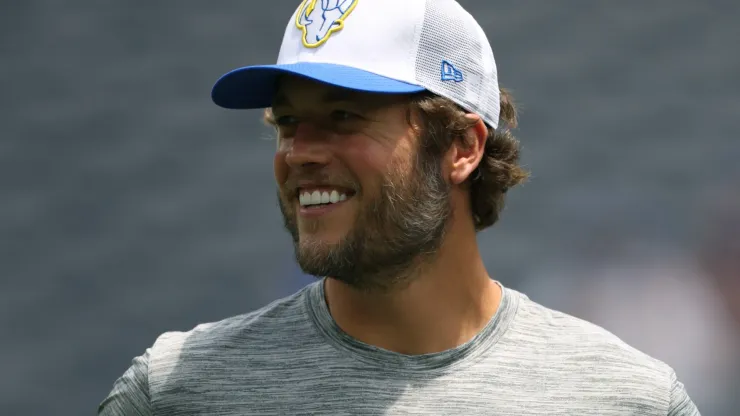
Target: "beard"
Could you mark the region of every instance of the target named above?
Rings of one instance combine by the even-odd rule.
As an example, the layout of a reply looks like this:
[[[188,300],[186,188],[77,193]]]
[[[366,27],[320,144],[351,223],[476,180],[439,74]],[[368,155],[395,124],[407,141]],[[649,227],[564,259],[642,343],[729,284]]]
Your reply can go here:
[[[446,229],[452,215],[449,184],[444,180],[439,159],[417,153],[414,170],[405,174],[399,169],[392,169],[383,177],[377,197],[365,202],[358,211],[352,227],[338,243],[319,241],[302,241],[298,228],[295,208],[278,195],[278,199],[285,227],[292,236],[296,259],[303,272],[320,278],[331,277],[361,291],[385,293],[394,288],[402,287],[410,283],[418,273],[414,273],[437,253],[443,241]]]

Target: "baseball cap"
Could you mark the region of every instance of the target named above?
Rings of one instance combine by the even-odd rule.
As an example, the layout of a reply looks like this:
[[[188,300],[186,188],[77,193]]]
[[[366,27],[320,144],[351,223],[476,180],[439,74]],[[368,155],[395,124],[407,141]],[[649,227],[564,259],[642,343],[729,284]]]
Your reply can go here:
[[[479,114],[490,127],[497,128],[499,116],[499,92],[496,66],[492,50],[484,31],[472,16],[454,0],[303,0],[287,24],[276,64],[249,66],[235,69],[220,77],[212,89],[212,99],[219,106],[231,109],[253,109],[270,107],[279,77],[284,74],[291,74],[347,89],[377,93],[400,94],[428,91],[453,101],[468,111]]]

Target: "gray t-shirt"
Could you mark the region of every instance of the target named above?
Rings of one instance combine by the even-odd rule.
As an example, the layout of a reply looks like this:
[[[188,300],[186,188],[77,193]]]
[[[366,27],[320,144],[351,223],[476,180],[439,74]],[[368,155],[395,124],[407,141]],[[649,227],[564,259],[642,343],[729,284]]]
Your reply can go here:
[[[499,310],[484,329],[469,342],[446,352],[413,356],[387,351],[355,340],[341,330],[333,320],[325,302],[323,282],[317,282],[296,293],[256,311],[217,322],[199,325],[190,331],[163,333],[143,355],[134,359],[131,367],[117,380],[109,396],[100,404],[99,415],[288,415],[311,414],[334,415],[381,414],[404,415],[682,415],[700,415],[671,367],[634,349],[604,329],[568,315],[541,306],[517,291],[505,287]]]

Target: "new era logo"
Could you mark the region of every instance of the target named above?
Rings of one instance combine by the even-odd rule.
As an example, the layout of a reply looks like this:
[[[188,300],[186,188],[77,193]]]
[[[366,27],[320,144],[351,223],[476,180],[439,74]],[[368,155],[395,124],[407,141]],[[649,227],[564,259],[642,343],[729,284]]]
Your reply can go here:
[[[461,71],[454,67],[451,63],[443,60],[441,68],[441,81],[452,81],[459,82],[463,81],[463,75]]]

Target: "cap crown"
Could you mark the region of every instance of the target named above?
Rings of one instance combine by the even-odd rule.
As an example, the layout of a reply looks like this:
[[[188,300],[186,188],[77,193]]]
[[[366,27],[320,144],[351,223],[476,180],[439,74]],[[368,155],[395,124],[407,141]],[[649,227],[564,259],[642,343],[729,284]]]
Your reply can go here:
[[[491,47],[483,30],[473,17],[454,0],[304,0],[297,8],[286,28],[277,63],[282,64],[309,62],[338,64],[352,67],[390,78],[418,85],[436,94],[450,99],[469,111],[477,113],[492,127],[497,128],[500,108],[496,65]]]

